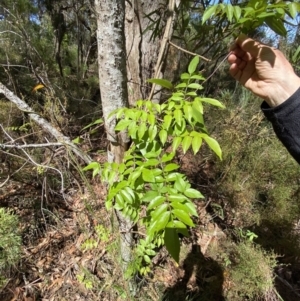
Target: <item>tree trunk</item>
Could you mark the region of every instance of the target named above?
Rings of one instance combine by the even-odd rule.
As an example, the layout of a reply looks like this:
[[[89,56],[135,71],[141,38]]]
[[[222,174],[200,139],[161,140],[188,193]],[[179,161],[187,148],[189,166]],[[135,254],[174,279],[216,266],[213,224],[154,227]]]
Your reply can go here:
[[[151,89],[151,85],[147,84],[147,79],[154,77],[155,67],[157,61],[162,34],[159,30],[163,29],[166,21],[166,14],[167,6],[164,7],[160,1],[131,0],[126,2],[126,8],[125,31],[126,39],[127,61],[128,82],[129,100],[130,105],[134,104],[137,99],[146,99],[149,95]],[[154,22],[161,22],[157,33],[152,32],[154,28],[146,29]],[[152,13],[148,19],[146,16]],[[150,17],[153,21],[149,20]]]
[[[124,29],[125,7],[125,0],[112,0],[108,1],[96,0],[95,5],[97,16],[97,31],[98,59],[99,77],[103,114],[107,136],[109,142],[108,153],[108,162],[115,162],[120,163],[123,159],[124,153],[127,149],[129,141],[128,136],[124,133],[116,134],[114,129],[116,124],[115,117],[108,117],[113,110],[123,107],[128,107],[127,79],[126,66],[126,57]],[[121,254],[123,262],[123,268],[126,269],[131,258],[131,250],[133,243],[133,238],[131,232],[133,224],[130,220],[117,213],[119,224],[119,229],[121,233]]]

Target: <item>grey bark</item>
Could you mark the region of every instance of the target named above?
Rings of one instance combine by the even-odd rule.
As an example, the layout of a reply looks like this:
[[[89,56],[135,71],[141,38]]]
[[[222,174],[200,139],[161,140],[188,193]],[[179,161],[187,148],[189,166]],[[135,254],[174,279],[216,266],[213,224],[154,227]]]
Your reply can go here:
[[[110,113],[117,108],[128,107],[127,79],[126,64],[126,54],[124,29],[125,7],[125,0],[112,0],[108,1],[96,0],[95,5],[97,16],[97,34],[99,75],[103,114],[107,136],[110,144],[108,151],[108,161],[120,163],[123,159],[124,153],[127,149],[129,141],[128,137],[126,133],[116,134],[114,129],[116,123],[114,117],[109,117]],[[116,212],[119,222],[119,229],[121,233],[121,254],[123,262],[123,268],[126,269],[131,259],[131,251],[133,244],[133,238],[131,232],[133,224],[129,219],[122,216],[122,214]]]

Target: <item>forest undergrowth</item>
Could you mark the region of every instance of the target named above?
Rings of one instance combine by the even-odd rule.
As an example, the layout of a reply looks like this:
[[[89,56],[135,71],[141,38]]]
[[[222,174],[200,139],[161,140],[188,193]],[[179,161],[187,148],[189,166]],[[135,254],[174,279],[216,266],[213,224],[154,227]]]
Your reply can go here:
[[[298,256],[300,247],[299,238],[299,168],[277,139],[259,109],[260,102],[244,90],[238,89],[234,93],[223,91],[218,98],[227,106],[225,110],[208,109],[206,122],[212,136],[216,138],[222,147],[224,159],[220,161],[205,149],[198,155],[178,153],[177,158],[183,172],[188,176],[194,188],[198,189],[206,196],[204,201],[195,201],[199,217],[195,219],[196,227],[190,231],[190,238],[183,238],[179,266],[172,260],[164,249],[155,256],[151,273],[144,277],[136,276],[137,290],[134,296],[128,289],[121,266],[115,217],[107,212],[104,205],[106,189],[97,179],[86,185],[88,179],[74,176],[77,167],[74,161],[68,168],[65,161],[55,157],[53,163],[60,166],[67,179],[65,194],[56,193],[60,184],[60,177],[56,173],[36,169],[32,174],[32,166],[28,164],[21,168],[22,162],[18,158],[12,164],[5,155],[1,155],[2,182],[6,174],[19,170],[1,190],[1,205],[13,210],[7,213],[18,215],[21,227],[18,231],[22,238],[21,259],[10,263],[9,268],[0,266],[1,275],[4,280],[0,293],[1,300],[181,300],[201,300],[205,301],[226,300],[240,301],[245,300],[298,300],[300,266]],[[94,149],[98,148],[99,152],[94,154],[96,161],[105,161],[105,141],[98,145],[90,145]],[[19,117],[12,114],[13,110],[4,103],[0,105],[17,123]],[[33,152],[32,155],[42,159],[46,154]],[[11,129],[12,135],[19,135],[18,131]],[[101,127],[96,135],[101,135]]]

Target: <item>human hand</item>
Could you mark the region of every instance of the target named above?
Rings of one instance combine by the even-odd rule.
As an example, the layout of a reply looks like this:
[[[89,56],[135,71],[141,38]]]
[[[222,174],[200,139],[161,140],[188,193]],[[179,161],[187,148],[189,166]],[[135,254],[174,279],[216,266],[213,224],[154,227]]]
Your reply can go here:
[[[266,100],[270,107],[274,107],[279,105],[289,98],[300,86],[300,79],[295,73],[292,66],[285,57],[282,52],[266,45],[260,43],[242,34],[237,38],[229,56],[228,61],[230,64],[230,74],[244,86],[258,96]]]

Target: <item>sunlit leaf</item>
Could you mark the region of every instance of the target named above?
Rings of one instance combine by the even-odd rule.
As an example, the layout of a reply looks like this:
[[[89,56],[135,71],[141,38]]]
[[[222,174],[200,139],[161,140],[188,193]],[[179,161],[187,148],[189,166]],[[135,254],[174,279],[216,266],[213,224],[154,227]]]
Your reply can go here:
[[[169,200],[171,201],[178,202],[182,202],[186,200],[188,199],[183,195],[181,194],[175,194],[177,195],[173,194],[175,195],[170,194],[168,197]]]
[[[183,211],[188,214],[190,214],[190,210],[187,206],[186,207],[184,203],[180,202],[171,202],[171,206],[175,209],[178,209]]]
[[[171,115],[165,115],[164,117],[164,121],[163,125],[164,129],[168,130],[172,122],[172,118],[173,119]]]
[[[170,219],[171,213],[172,212],[167,211],[157,217],[157,221],[156,223],[155,230],[158,232],[164,229],[165,229],[166,226]]]
[[[131,120],[120,120],[117,124],[115,128],[116,131],[121,131],[126,129],[132,122]]]
[[[197,214],[196,206],[190,201],[188,201],[183,204],[188,208],[188,212],[192,215],[198,217],[198,212]]]
[[[205,10],[205,11],[202,18],[202,24],[204,24],[215,12],[218,6],[219,5],[214,5],[209,7]]]
[[[291,16],[293,19],[296,18],[298,11],[297,7],[297,3],[292,2],[288,4],[288,6],[289,12]]]
[[[222,108],[225,108],[225,106],[219,101],[215,99],[209,98],[200,98],[201,101],[204,102],[208,103],[215,106]]]
[[[201,75],[199,75],[195,74],[191,76],[191,79],[204,80],[206,80],[204,79],[206,78]]]
[[[193,221],[192,220],[188,214],[184,211],[179,209],[176,209],[172,210],[172,213],[182,222],[189,226],[193,227],[194,225]]]
[[[239,6],[235,6],[233,7],[234,11],[233,9],[234,16],[237,22],[240,18],[241,16],[241,8]]]
[[[180,125],[181,125],[182,121],[182,116],[183,118],[182,113],[182,111],[178,109],[177,108],[174,112],[174,117],[175,119],[177,124]]]
[[[166,165],[164,169],[163,168],[164,172],[169,172],[175,170],[177,170],[180,166],[174,163],[169,163],[171,164]]]
[[[124,200],[125,201],[130,204],[134,203],[133,202],[133,199],[131,195],[128,191],[124,190],[120,191],[119,193],[122,197]]]
[[[183,88],[184,88],[188,85],[185,83],[181,83],[179,84],[175,87],[176,89]]]
[[[226,7],[226,12],[227,18],[229,22],[232,22],[233,15],[234,13],[234,9],[232,5],[231,4],[227,4]]]
[[[152,217],[153,220],[156,221],[160,215],[161,216],[164,212],[166,212],[169,207],[169,205],[164,203],[165,204],[163,204],[159,206],[151,213]]]
[[[155,166],[159,164],[159,160],[157,159],[156,159],[152,158],[154,159],[150,159],[146,161],[145,161],[143,166],[146,167],[151,166]]]
[[[221,161],[222,159],[222,153],[219,143],[214,139],[205,134],[201,134],[202,137],[208,145],[216,154],[220,159]]]
[[[181,77],[181,80],[189,79],[190,78],[190,74],[186,73],[182,73],[180,77]]]
[[[147,127],[145,123],[143,123],[139,125],[138,131],[138,135],[139,139],[142,139],[145,134],[145,133],[147,129]]]
[[[143,257],[146,263],[151,263],[151,260],[149,256],[148,255],[144,255]]]
[[[188,136],[185,136],[182,141],[182,149],[184,154],[185,154],[191,145],[192,141],[192,137]]]
[[[144,202],[146,202],[147,203],[151,201],[158,196],[159,196],[159,195],[158,191],[149,191],[142,197],[141,201]]]
[[[184,115],[187,120],[191,123],[192,117],[193,116],[192,113],[192,108],[190,104],[188,103],[186,103],[183,108],[184,112]]]
[[[192,107],[193,111],[192,112],[194,119],[201,124],[204,124],[203,113],[203,107],[201,102],[199,101],[194,101]]]
[[[175,137],[173,140],[172,147],[173,151],[176,151],[180,144],[182,140],[182,138],[180,137]]]
[[[197,110],[202,114],[204,113],[203,110],[203,105],[200,97],[196,97],[193,102],[193,108]]]
[[[167,139],[167,131],[163,129],[159,132],[159,137],[161,141],[162,145],[164,145]]]
[[[203,89],[203,86],[199,85],[201,84],[196,83],[192,83],[188,85],[188,88],[200,90],[201,89]]]
[[[147,210],[149,210],[162,204],[166,199],[166,197],[162,196],[156,196],[156,197],[152,199],[147,207]]]
[[[157,126],[155,125],[153,126],[151,126],[148,131],[149,131],[149,141],[153,141],[155,138],[157,134]]]
[[[191,61],[189,64],[188,69],[189,74],[193,74],[196,70],[197,67],[199,63],[199,56],[195,56]]]
[[[163,163],[166,162],[170,161],[174,158],[175,154],[176,153],[172,152],[170,153],[166,153],[163,155],[161,160]]]
[[[190,188],[186,190],[185,189],[184,193],[187,197],[192,198],[204,198],[204,196],[197,190]]]
[[[144,168],[142,171],[142,176],[144,181],[149,182],[155,182],[155,177],[152,172],[151,170]]]
[[[183,96],[172,95],[171,98],[172,100],[177,101],[182,101],[183,100]]]
[[[79,144],[83,142],[83,139],[78,136],[79,137],[77,137],[71,141],[75,144]]]
[[[147,82],[159,85],[160,86],[168,89],[172,89],[173,87],[172,83],[170,81],[163,79],[157,79],[151,78],[153,79],[148,79]]]

